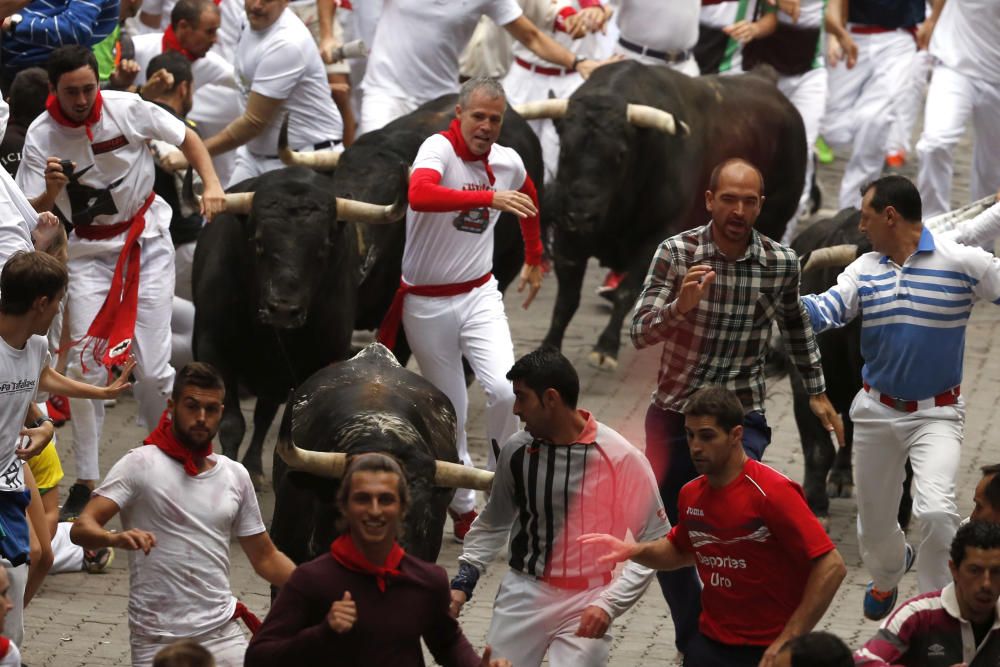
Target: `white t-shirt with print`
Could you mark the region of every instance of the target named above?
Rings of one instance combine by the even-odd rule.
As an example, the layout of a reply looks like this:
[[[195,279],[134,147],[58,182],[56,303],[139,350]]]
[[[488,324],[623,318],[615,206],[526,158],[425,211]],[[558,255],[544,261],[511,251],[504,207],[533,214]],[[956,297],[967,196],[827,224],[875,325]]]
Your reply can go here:
[[[365,92],[376,91],[387,95],[415,100],[421,103],[459,91],[459,55],[471,38],[481,15],[486,15],[499,26],[507,25],[523,14],[516,0],[385,0],[381,16],[376,29],[362,86]]]
[[[102,91],[103,104],[100,118],[91,128],[93,139],[88,138],[85,126],[69,127],[58,124],[48,112],[43,112],[28,128],[16,182],[30,199],[42,194],[45,188],[44,173],[47,157],[55,156],[76,162],[71,182],[55,199],[56,209],[75,224],[111,224],[129,220],[142,207],[153,188],[154,162],[145,142],[156,139],[178,147],[184,140],[186,128],[183,122],[164,109],[131,93],[112,91]],[[121,250],[128,230],[110,239],[101,241],[84,240],[74,234],[69,238],[69,255],[75,258]],[[171,208],[157,196],[145,217],[145,239],[168,234]],[[71,203],[71,191],[75,192],[76,211]]]
[[[269,98],[285,100],[282,109],[262,132],[245,145],[252,154],[266,156],[277,155],[278,136],[285,113],[289,116],[289,145],[295,150],[310,149],[316,143],[341,139],[343,135],[343,123],[339,112],[331,97],[325,66],[309,30],[293,12],[286,8],[272,26],[260,31],[251,30],[249,23],[244,24],[236,50],[236,66],[237,84],[243,93],[244,105],[252,91]]]
[[[408,207],[406,225],[406,237],[402,269],[403,280],[412,285],[434,285],[460,283],[476,279],[492,271],[494,232],[500,212],[491,208],[480,208],[469,211],[435,212],[417,212]],[[521,190],[526,178],[526,170],[520,157],[513,149],[494,144],[489,155],[489,162],[496,181],[491,186],[482,160],[466,162],[457,156],[449,140],[437,133],[423,142],[413,163],[413,169],[430,168],[442,175],[440,185],[451,189],[468,191],[487,190]]]
[[[220,454],[208,457],[217,464],[199,475],[189,476],[179,462],[167,456],[157,446],[145,445],[128,451],[114,466],[94,493],[112,501],[120,507],[122,523],[126,530],[134,528],[152,532],[157,544],[146,557],[141,551],[129,551],[130,585],[128,610],[130,630],[139,636],[175,638],[196,636],[218,628],[231,619],[237,603],[229,585],[231,539],[261,534],[265,529],[249,474],[243,466]]]
[[[47,339],[41,336],[34,335],[30,337],[23,349],[14,349],[0,336],[0,492],[24,490],[23,461],[16,456],[16,450],[21,440],[20,432],[23,427],[30,403],[34,400],[41,371],[48,363],[49,356]]]

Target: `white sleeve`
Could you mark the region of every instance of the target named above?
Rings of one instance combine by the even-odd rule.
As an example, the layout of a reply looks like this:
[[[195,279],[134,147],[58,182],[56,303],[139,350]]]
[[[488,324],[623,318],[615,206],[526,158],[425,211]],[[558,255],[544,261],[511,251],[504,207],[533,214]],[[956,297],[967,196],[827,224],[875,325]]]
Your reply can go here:
[[[269,45],[260,57],[258,65],[254,73],[251,87],[251,91],[272,99],[287,100],[306,70],[306,62],[298,45],[282,40]]]
[[[866,260],[863,256],[851,264],[838,276],[837,284],[821,294],[801,295],[801,302],[807,311],[813,331],[817,334],[830,329],[843,327],[857,316],[860,310],[859,285],[857,279],[860,269],[860,264]]]
[[[208,52],[205,57],[201,59],[196,63],[199,66],[196,74],[198,88],[205,85],[216,85],[236,88],[234,69],[233,65],[222,58],[211,52]]]
[[[27,198],[33,198],[42,194],[45,190],[44,173],[47,161],[47,157],[38,146],[35,140],[38,135],[46,130],[36,125],[32,125],[27,133],[24,145],[22,149],[22,155],[15,179],[15,183]]]
[[[159,140],[178,146],[184,141],[187,129],[184,123],[165,109],[153,103],[145,101],[137,97],[129,109],[127,116],[122,122],[134,137],[144,141]]]
[[[454,155],[454,151],[448,140],[442,136],[438,135],[434,135],[425,140],[412,164],[412,170],[423,168],[432,169],[440,174],[444,175],[450,155]]]
[[[515,0],[491,0],[484,9],[484,13],[495,23],[499,26],[505,26],[510,23],[519,18],[523,13],[522,9]]]
[[[990,246],[1000,234],[1000,201],[981,213],[971,220],[957,225],[955,229],[945,234],[957,242],[967,245],[982,246]]]
[[[518,445],[508,441],[500,452],[491,493],[484,509],[475,520],[464,539],[462,555],[457,559],[461,563],[465,563],[474,566],[482,575],[505,546],[517,513],[517,508],[514,498],[514,483],[510,468],[510,461],[512,450],[519,449]]]
[[[104,497],[112,501],[121,509],[125,508],[131,500],[136,497],[145,484],[145,464],[140,447],[129,451],[115,463],[101,484],[95,489],[93,493]]]
[[[238,512],[233,522],[232,531],[236,537],[246,537],[255,535],[265,532],[266,528],[263,522],[257,499],[249,474],[243,465],[233,461],[232,465],[235,471],[235,482],[238,486],[237,491],[240,498]]]

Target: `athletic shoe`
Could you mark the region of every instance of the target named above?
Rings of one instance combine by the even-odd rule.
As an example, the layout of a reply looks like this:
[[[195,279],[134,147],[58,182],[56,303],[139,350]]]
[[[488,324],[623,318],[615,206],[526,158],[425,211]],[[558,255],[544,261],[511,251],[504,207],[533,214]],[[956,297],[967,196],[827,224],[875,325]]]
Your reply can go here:
[[[84,557],[83,570],[91,574],[98,574],[103,573],[114,560],[114,549],[110,547],[104,547],[95,551],[87,550],[84,551]]]
[[[868,620],[880,621],[890,614],[894,608],[898,594],[898,586],[886,591],[881,591],[875,588],[872,581],[867,585],[863,603],[863,614]],[[904,573],[909,572],[915,562],[915,551],[908,542],[905,546],[905,566]]]
[[[906,151],[893,151],[886,154],[885,163],[887,167],[895,169],[900,169],[906,164]]]
[[[479,514],[475,510],[471,510],[463,514],[459,514],[449,509],[449,515],[453,518],[454,534],[454,538],[457,543],[463,543],[466,535],[469,531],[473,522]]]
[[[613,293],[617,290],[626,274],[624,271],[620,273],[610,270],[607,274],[602,284],[595,290],[596,294],[613,301]]]
[[[70,405],[67,397],[59,395],[51,395],[46,402],[46,407],[48,415],[53,421],[54,426],[58,427],[63,425],[71,419]]]
[[[70,488],[68,496],[66,501],[60,509],[59,520],[61,522],[71,521],[77,518],[89,501],[91,494],[91,490],[86,486],[75,482]]]
[[[815,153],[821,164],[831,164],[835,158],[833,151],[825,141],[822,136],[818,136],[814,144]]]

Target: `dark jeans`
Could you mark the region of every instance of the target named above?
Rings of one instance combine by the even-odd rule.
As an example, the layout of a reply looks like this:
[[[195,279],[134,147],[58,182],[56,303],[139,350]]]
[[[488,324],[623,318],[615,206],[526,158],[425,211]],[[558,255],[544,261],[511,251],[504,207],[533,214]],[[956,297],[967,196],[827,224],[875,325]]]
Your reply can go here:
[[[767,647],[761,646],[739,646],[724,644],[711,639],[698,632],[688,644],[688,651],[684,656],[683,667],[757,667]]]
[[[672,526],[678,522],[678,496],[682,487],[697,476],[691,460],[685,433],[683,414],[650,405],[645,418],[646,454],[656,476],[662,501]],[[701,587],[694,566],[677,570],[657,573],[657,578],[675,624],[675,645],[680,652],[687,654],[686,646],[698,633],[698,621],[701,610]],[[754,411],[745,415],[743,443],[744,449],[749,457],[759,461],[771,439],[771,431],[762,412]]]

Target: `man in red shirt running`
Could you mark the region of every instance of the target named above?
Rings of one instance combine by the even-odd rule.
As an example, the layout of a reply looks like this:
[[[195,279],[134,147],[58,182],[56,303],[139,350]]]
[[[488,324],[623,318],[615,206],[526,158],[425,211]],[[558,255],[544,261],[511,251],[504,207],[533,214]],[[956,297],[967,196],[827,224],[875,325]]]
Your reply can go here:
[[[602,543],[610,552],[598,562],[632,561],[664,571],[694,565],[704,585],[698,635],[689,642],[684,663],[688,667],[770,667],[784,643],[811,630],[823,615],[847,572],[842,558],[806,504],[801,487],[772,468],[747,457],[742,447],[743,409],[735,393],[720,387],[709,387],[692,394],[684,408],[685,424],[693,464],[700,475],[682,488],[678,503],[678,522],[664,539],[631,545],[607,535],[587,535],[580,538],[584,543]]]

